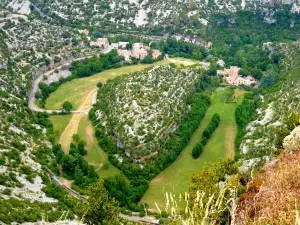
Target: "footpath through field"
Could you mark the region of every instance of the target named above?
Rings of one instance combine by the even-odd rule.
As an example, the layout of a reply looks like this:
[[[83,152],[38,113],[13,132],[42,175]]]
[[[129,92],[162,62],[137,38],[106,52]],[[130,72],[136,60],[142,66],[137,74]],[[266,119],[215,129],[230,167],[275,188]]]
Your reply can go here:
[[[81,121],[81,119],[88,115],[85,114],[87,113],[76,113],[78,114],[73,114],[73,115],[67,126],[61,136],[60,139],[59,143],[60,143],[64,152],[67,153],[69,152],[70,145],[72,141],[72,138],[74,134],[77,134],[80,121]],[[93,101],[93,96],[97,93],[97,89],[94,89],[89,92],[84,101],[79,108],[78,111],[85,110],[91,108],[94,102]]]

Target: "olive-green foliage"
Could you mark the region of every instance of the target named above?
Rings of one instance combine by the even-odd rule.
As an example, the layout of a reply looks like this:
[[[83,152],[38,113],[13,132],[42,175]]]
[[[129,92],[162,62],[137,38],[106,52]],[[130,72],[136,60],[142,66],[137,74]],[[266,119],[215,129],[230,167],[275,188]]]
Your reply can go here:
[[[89,186],[88,193],[89,196],[88,201],[84,208],[83,212],[85,213],[84,218],[85,223],[93,225],[93,224],[104,225],[119,225],[119,203],[113,198],[109,197],[102,180],[98,180],[97,182]]]
[[[192,179],[192,183],[189,190],[190,199],[189,202],[194,202],[197,196],[198,191],[206,193],[202,199],[204,205],[208,203],[210,196],[214,195],[212,202],[216,202],[217,198],[218,198],[218,194],[224,186],[229,187],[233,187],[237,189],[237,196],[244,192],[244,188],[241,183],[242,177],[238,173],[238,167],[233,160],[221,160],[213,164],[206,165],[203,169],[199,174],[193,175]],[[227,224],[229,217],[228,218],[229,213],[226,209],[225,211],[215,212],[215,214],[209,216],[213,216],[219,223],[217,224]],[[229,191],[223,196],[226,198],[233,195]],[[221,188],[220,182],[225,182],[224,184]],[[223,204],[226,204],[226,201],[223,201]],[[230,177],[228,180],[228,175]]]
[[[214,114],[211,120],[211,121],[204,130],[202,136],[202,137],[207,139],[208,140],[211,136],[215,130],[218,126],[220,122],[220,115],[216,113],[217,114]]]
[[[58,205],[55,203],[44,203],[37,201],[32,202],[29,200],[19,200],[15,198],[11,198],[7,199],[0,198],[0,205],[1,203],[0,212],[0,221],[6,224],[10,224],[14,222],[20,223],[29,222],[35,222],[40,221],[46,217],[48,222],[53,222],[59,219],[62,215],[64,210],[68,210],[69,209],[62,204]],[[74,213],[70,209],[66,219],[74,219]]]
[[[235,144],[236,152],[239,148],[241,143],[244,136],[246,132],[245,127],[246,129],[247,124],[253,119],[255,112],[255,108],[256,110],[255,104],[252,100],[244,99],[241,104],[237,106],[235,113],[235,116],[238,129],[237,134],[235,141]],[[237,151],[236,157],[238,157],[238,153]]]
[[[70,102],[64,102],[63,104],[63,108],[66,112],[70,112],[71,111],[73,106],[72,105]]]

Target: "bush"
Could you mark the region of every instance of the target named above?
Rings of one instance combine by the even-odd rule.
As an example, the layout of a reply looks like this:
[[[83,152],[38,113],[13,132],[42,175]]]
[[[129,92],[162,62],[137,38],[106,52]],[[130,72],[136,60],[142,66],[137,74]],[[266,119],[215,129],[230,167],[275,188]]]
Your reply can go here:
[[[102,82],[99,82],[97,85],[97,86],[99,89],[102,88],[103,85]]]
[[[63,108],[66,112],[70,112],[71,111],[73,107],[71,103],[69,102],[64,102],[63,104]]]
[[[197,145],[193,148],[192,153],[193,158],[196,159],[199,157],[203,150],[203,146],[199,143],[197,144],[195,144]]]
[[[204,146],[206,145],[208,141],[207,138],[203,137],[201,141],[201,145]]]
[[[204,141],[206,145],[206,143],[211,136],[218,126],[220,122],[220,115],[216,113],[217,114],[214,114],[210,122],[204,130],[202,135],[203,136],[201,137],[206,139],[206,142],[205,141],[204,139],[203,143]]]

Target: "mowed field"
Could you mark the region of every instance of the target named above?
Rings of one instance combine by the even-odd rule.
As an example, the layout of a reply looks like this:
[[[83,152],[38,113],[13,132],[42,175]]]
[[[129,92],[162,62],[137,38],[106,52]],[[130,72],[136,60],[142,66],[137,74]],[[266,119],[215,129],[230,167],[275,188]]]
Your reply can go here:
[[[72,116],[71,114],[67,115],[51,115],[49,116],[49,120],[52,122],[53,126],[54,134],[54,138],[56,143],[59,143],[60,139],[60,138],[66,127],[70,121]]]
[[[89,77],[76,79],[73,80],[61,85],[55,92],[51,93],[49,97],[47,98],[45,108],[48,109],[61,109],[64,102],[67,101],[71,102],[73,106],[73,110],[77,110],[85,99],[85,98],[91,90],[95,89],[98,82],[102,82],[104,84],[109,80],[121,75],[143,70],[144,69],[157,65],[168,64],[169,62],[165,60],[158,62],[154,64],[141,64],[129,66],[113,69],[107,70]]]
[[[86,146],[87,154],[85,157],[86,159],[91,165],[96,166],[96,170],[100,177],[105,178],[116,175],[121,172],[109,162],[107,154],[101,149],[95,137],[94,130],[94,129],[91,122],[88,117],[89,116],[84,116],[86,117],[82,118],[79,124],[78,133],[81,139],[86,141]]]
[[[224,98],[229,92],[229,88],[218,88],[211,97],[212,103],[205,116],[186,147],[182,152],[174,163],[166,169],[154,179],[151,182],[149,188],[140,202],[147,202],[150,206],[151,209],[156,209],[155,202],[162,210],[165,206],[166,199],[165,194],[166,192],[171,193],[178,197],[178,201],[179,207],[184,208],[184,203],[179,201],[179,195],[187,192],[191,181],[192,175],[193,174],[200,172],[204,165],[215,162],[220,159],[223,159],[234,156],[234,140],[236,135],[237,129],[234,115],[237,104],[242,100],[243,92],[237,89],[235,91],[234,96],[236,97],[237,103],[225,103]],[[205,147],[203,152],[197,160],[193,159],[191,154],[193,147],[201,140],[203,129],[208,125],[214,113],[219,113],[221,117],[221,121],[219,126]]]

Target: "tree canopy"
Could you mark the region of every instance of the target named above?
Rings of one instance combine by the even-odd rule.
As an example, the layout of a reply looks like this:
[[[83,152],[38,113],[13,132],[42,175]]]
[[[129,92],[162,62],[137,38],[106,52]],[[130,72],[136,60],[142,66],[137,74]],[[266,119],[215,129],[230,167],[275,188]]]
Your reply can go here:
[[[84,221],[86,224],[95,225],[93,224],[104,225],[119,225],[119,214],[120,210],[119,207],[119,203],[113,198],[109,197],[107,192],[104,186],[104,184],[103,180],[99,179],[96,183],[90,185],[88,189],[88,197],[89,195],[88,201],[84,208],[86,212],[84,216]]]

